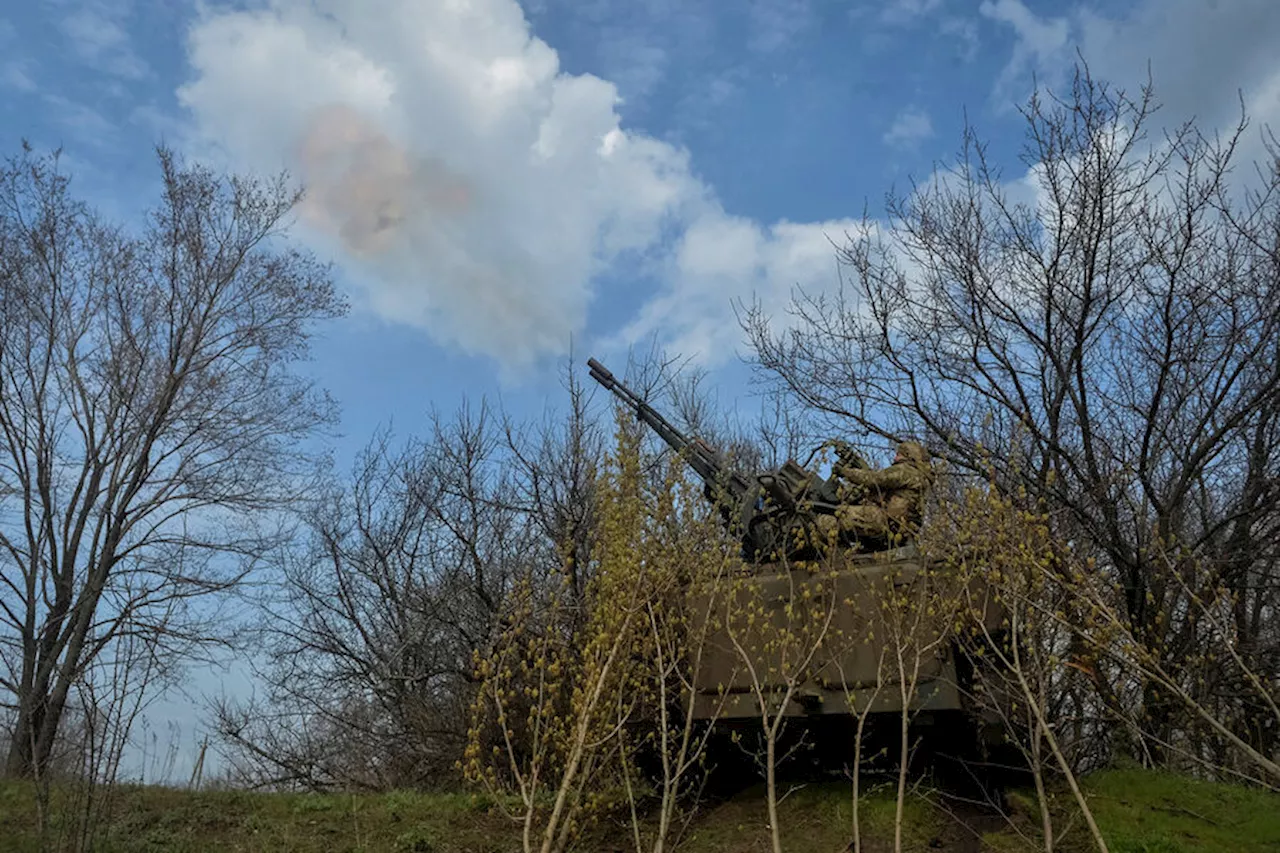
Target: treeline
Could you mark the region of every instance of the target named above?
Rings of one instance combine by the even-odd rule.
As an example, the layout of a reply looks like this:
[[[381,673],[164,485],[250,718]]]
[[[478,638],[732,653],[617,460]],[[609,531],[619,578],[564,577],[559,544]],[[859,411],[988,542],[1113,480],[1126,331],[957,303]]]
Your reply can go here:
[[[540,612],[552,599],[566,637],[592,619],[591,586],[599,575],[606,521],[602,514],[616,429],[645,446],[641,478],[652,487],[674,488],[672,456],[632,421],[615,424],[611,406],[569,365],[564,372],[564,412],[539,422],[518,422],[486,403],[432,416],[428,435],[401,439],[381,433],[360,454],[349,477],[329,479],[304,516],[294,547],[283,553],[273,585],[261,593],[264,618],[258,628],[265,665],[257,675],[270,694],[254,701],[222,700],[214,711],[236,783],[331,790],[457,785],[467,741],[471,707],[481,683],[476,655],[488,653],[530,595],[541,597]],[[717,443],[744,472],[775,461],[774,450],[754,444],[737,423],[715,417],[699,391],[696,374],[680,373],[669,363],[650,357],[632,363],[629,374],[648,395],[669,399],[673,416]],[[796,448],[802,442],[797,427],[765,419],[751,427],[769,434],[777,448]],[[681,509],[703,520],[719,516],[697,495]],[[647,546],[636,546],[638,558],[650,554]],[[717,539],[732,542],[726,530]]]
[[[527,849],[563,850],[597,814],[633,814],[640,848],[669,847],[709,765],[711,728],[687,713],[712,633],[727,640],[759,713],[748,748],[766,782],[775,849],[783,844],[775,813],[788,707],[816,665],[860,644],[880,650],[881,689],[904,692],[894,745],[900,811],[913,749],[911,694],[930,656],[947,653],[967,663],[963,689],[972,716],[1001,728],[1040,789],[1065,783],[1103,850],[1075,775],[1121,759],[1280,786],[1280,148],[1267,136],[1269,162],[1242,162],[1247,122],[1221,137],[1189,125],[1153,134],[1154,95],[1115,92],[1081,69],[1067,93],[1035,95],[1024,109],[1026,182],[1008,183],[969,131],[954,164],[887,203],[887,216],[846,236],[838,291],[797,295],[785,319],[750,306],[741,314],[768,416],[732,419],[707,404],[700,377],[656,356],[632,362],[627,380],[750,472],[807,454],[822,434],[874,449],[909,438],[925,442],[943,472],[918,539],[928,566],[918,582],[864,591],[875,604],[850,616],[835,557],[810,564],[781,612],[760,600],[727,530],[678,462],[567,370],[562,415],[524,424],[481,402],[433,418],[417,437],[374,436],[349,474],[316,473],[301,440],[333,415],[328,402],[292,371],[314,322],[342,313],[325,268],[280,243],[278,229],[296,197],[284,185],[221,178],[160,152],[165,193],[140,237],[106,224],[72,198],[54,160],[25,152],[6,166],[0,191],[0,566],[8,773],[40,777],[78,770],[60,754],[118,756],[142,698],[163,674],[217,648],[253,649],[263,694],[210,709],[230,781],[244,785],[325,790],[480,784],[525,824]],[[221,606],[249,600],[253,618],[225,619]],[[1055,830],[1044,795],[1042,841],[1052,850]],[[868,715],[852,711],[859,745]]]
[[[919,542],[932,561],[930,583],[879,597],[893,606],[864,614],[865,628],[894,653],[881,661],[886,684],[912,685],[926,656],[946,646],[976,664],[966,688],[974,715],[1000,721],[1041,787],[1065,780],[1078,796],[1075,774],[1121,759],[1275,785],[1280,781],[1280,627],[1276,620],[1280,490],[1280,176],[1274,160],[1247,175],[1235,152],[1248,136],[1246,121],[1225,137],[1207,136],[1191,125],[1149,137],[1155,106],[1149,89],[1130,98],[1080,71],[1066,95],[1034,97],[1025,111],[1034,198],[1015,199],[974,135],[967,135],[956,165],[904,196],[888,198],[888,225],[869,221],[840,251],[846,273],[838,298],[798,295],[786,324],[756,308],[743,318],[760,375],[783,403],[805,413],[805,429],[792,429],[785,455],[797,455],[797,438],[823,431],[875,444],[913,438],[925,440],[947,472]],[[484,576],[515,583],[488,608],[479,593],[459,595],[456,611],[480,617],[458,653],[478,651],[479,668],[460,658],[456,689],[473,703],[471,716],[457,713],[451,744],[469,749],[464,766],[471,778],[521,795],[526,818],[556,849],[598,788],[627,793],[632,751],[663,747],[658,801],[693,783],[703,730],[665,712],[669,689],[687,701],[704,641],[691,626],[704,625],[663,579],[667,570],[727,602],[721,634],[763,610],[734,579],[729,544],[709,547],[704,517],[687,517],[688,485],[661,479],[663,460],[641,451],[605,453],[611,431],[627,440],[628,428],[592,426],[590,444],[572,444],[584,416],[577,406],[555,445],[559,469],[523,468],[519,489],[504,483],[510,460],[533,458],[509,441],[490,481],[496,492],[537,496],[536,479],[592,471],[574,520],[573,532],[530,523],[546,514],[527,501],[503,531],[536,529],[537,543],[489,564]],[[759,679],[761,774],[771,780],[782,714],[816,659],[858,639],[858,629],[833,627],[834,582],[762,637],[741,633],[740,668],[768,657],[772,671]],[[905,774],[912,747],[904,712],[899,766]],[[683,553],[701,554],[696,566],[670,568]],[[606,524],[621,502],[632,520]],[[1003,614],[998,625],[978,617],[994,606]],[[546,560],[531,574],[527,558],[537,552]],[[1052,848],[1053,831],[1046,805],[1044,837]],[[685,627],[676,640],[665,617]],[[634,742],[636,720],[650,728]]]
[[[1033,201],[1016,201],[978,140],[969,134],[954,167],[906,196],[888,198],[891,228],[852,239],[841,254],[848,276],[844,300],[796,299],[797,326],[778,332],[758,310],[746,323],[762,369],[808,405],[857,430],[885,436],[921,434],[957,474],[981,477],[1031,511],[1040,512],[1079,570],[1054,570],[1046,581],[1059,597],[1050,609],[1072,630],[1052,652],[1064,667],[1053,682],[1054,729],[1076,732],[1096,763],[1122,755],[1161,765],[1218,767],[1275,778],[1277,747],[1277,578],[1280,511],[1280,147],[1265,129],[1266,161],[1242,162],[1237,152],[1250,138],[1246,119],[1227,135],[1208,134],[1192,124],[1152,134],[1155,105],[1150,87],[1131,99],[1081,72],[1064,96],[1036,95],[1027,106],[1023,161],[1032,166]]]

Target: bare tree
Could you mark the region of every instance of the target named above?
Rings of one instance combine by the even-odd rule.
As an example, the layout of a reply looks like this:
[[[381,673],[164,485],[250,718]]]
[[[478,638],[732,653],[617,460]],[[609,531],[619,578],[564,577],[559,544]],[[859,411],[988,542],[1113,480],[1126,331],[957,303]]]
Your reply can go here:
[[[563,369],[562,381],[568,409],[550,417],[536,429],[518,426],[509,419],[505,421],[506,446],[514,491],[509,498],[529,512],[530,519],[545,541],[562,552],[562,562],[575,600],[581,601],[585,595],[598,525],[596,496],[598,469],[604,454],[603,434],[598,420],[591,407],[592,397],[571,361]]]
[[[1232,630],[1250,670],[1266,681],[1275,677],[1274,617],[1277,592],[1275,534],[1280,508],[1280,161],[1262,164],[1251,181],[1237,171],[1236,144],[1246,130],[1245,120],[1223,138],[1205,135],[1189,124],[1152,141],[1146,134],[1155,106],[1149,85],[1135,99],[1108,87],[1081,69],[1064,98],[1037,93],[1026,106],[1025,162],[1034,200],[1018,201],[972,132],[967,132],[958,164],[888,202],[888,227],[869,221],[840,253],[849,277],[835,299],[798,295],[792,306],[798,322],[783,332],[757,307],[745,319],[760,365],[781,386],[846,429],[896,439],[923,433],[957,471],[981,474],[992,464],[1002,489],[1045,500],[1060,534],[1117,587],[1124,623],[1142,647],[1158,655],[1163,672],[1190,674],[1178,664],[1195,656],[1200,631],[1189,591],[1225,587],[1235,596]],[[1148,679],[1138,693],[1149,736],[1141,751],[1161,761],[1175,728],[1189,724],[1167,687]],[[1263,752],[1275,749],[1275,730],[1245,732]],[[1099,678],[1096,690],[1122,716],[1117,690]]]
[[[166,659],[157,656],[153,635],[126,634],[88,666],[72,689],[57,748],[35,781],[37,808],[42,838],[51,850],[87,851],[102,843],[101,832],[107,826],[118,803],[117,786],[126,749],[138,743],[137,723],[141,720],[145,740],[146,719],[141,716],[148,704],[156,699],[177,673]],[[147,744],[142,744],[143,761],[140,778],[145,778]],[[176,744],[171,744],[170,758],[176,757]],[[55,797],[55,785],[61,795]]]
[[[956,635],[975,666],[971,697],[975,710],[1000,719],[1009,740],[1021,751],[1035,786],[1041,820],[1041,839],[1046,853],[1053,853],[1056,841],[1046,783],[1051,772],[1066,783],[1089,830],[1095,847],[1104,853],[1109,849],[1079,784],[1068,740],[1072,733],[1054,700],[1065,692],[1060,684],[1082,665],[1073,659],[1073,632],[1060,615],[1073,604],[1057,579],[1064,573],[1055,564],[1072,558],[1069,548],[1054,539],[1048,517],[1023,508],[991,488],[974,487],[934,518],[928,535],[930,550],[943,571],[956,577],[961,598],[962,628]],[[1000,615],[999,623],[989,617],[994,612]]]
[[[344,311],[324,266],[279,242],[297,195],[283,177],[267,182],[219,175],[157,150],[163,191],[139,236],[108,224],[74,198],[56,156],[39,156],[26,147],[0,169],[0,661],[0,696],[15,709],[15,725],[5,768],[10,774],[33,775],[49,760],[72,688],[88,666],[121,638],[148,637],[159,654],[187,652],[219,637],[218,613],[202,600],[236,585],[277,538],[268,513],[291,500],[311,462],[304,440],[334,414],[330,401],[290,369],[304,354],[311,325]]]
[[[472,651],[486,642],[512,571],[540,546],[499,459],[502,437],[486,407],[463,408],[454,420],[436,417],[429,439],[411,439],[396,449],[385,431],[376,436],[355,461],[349,485],[330,484],[306,512],[307,540],[280,553],[281,584],[265,604],[263,634],[268,664],[259,675],[269,691],[266,703],[221,703],[215,724],[250,781],[256,784],[294,784],[309,788],[382,788],[423,783],[448,777],[463,747]]]
[[[515,578],[528,578],[539,593],[551,574],[566,576],[563,611],[577,619],[591,572],[596,522],[595,479],[602,446],[581,388],[569,377],[570,411],[535,428],[518,425],[485,404],[464,404],[454,416],[432,415],[427,435],[395,445],[386,430],[375,436],[356,461],[348,481],[329,483],[305,511],[306,539],[279,553],[280,583],[263,608],[265,698],[255,702],[218,702],[213,713],[224,751],[247,784],[315,789],[426,786],[453,779],[467,738],[467,716],[475,691],[473,652],[487,648],[498,630]]]
[[[648,613],[661,563],[654,560],[646,542],[646,505],[638,438],[634,432],[619,429],[617,451],[602,470],[601,526],[594,571],[587,587],[582,618],[571,618],[564,606],[572,591],[565,572],[556,584],[525,577],[508,604],[503,625],[491,644],[475,654],[480,688],[474,703],[465,767],[469,779],[495,792],[515,794],[519,804],[511,815],[523,825],[523,850],[557,853],[566,849],[586,818],[606,801],[600,791],[610,773],[629,764],[619,753],[628,749],[625,733],[640,708],[647,665]]]

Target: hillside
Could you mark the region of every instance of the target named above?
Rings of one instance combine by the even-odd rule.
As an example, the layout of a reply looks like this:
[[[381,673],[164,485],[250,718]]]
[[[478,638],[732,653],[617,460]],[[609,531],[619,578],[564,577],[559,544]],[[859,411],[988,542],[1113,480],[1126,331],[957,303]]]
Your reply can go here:
[[[295,851],[299,853],[361,853],[366,850],[405,853],[503,853],[519,849],[519,831],[486,799],[465,794],[390,793],[379,795],[266,794],[237,791],[188,792],[161,788],[120,788],[115,817],[95,848],[107,853]],[[1280,796],[1252,789],[1139,770],[1117,770],[1092,775],[1084,780],[1091,804],[1114,853],[1266,853],[1280,849]],[[1028,795],[1014,792],[1010,820],[968,807],[950,807],[935,798],[916,797],[908,808],[907,850],[999,853],[1037,849],[1038,816]],[[787,849],[796,853],[835,853],[848,846],[850,811],[847,786],[835,782],[800,788],[785,800],[781,810]],[[749,791],[707,809],[693,822],[680,849],[693,853],[752,853],[769,850],[762,805],[757,791]],[[32,788],[5,782],[0,788],[0,847],[14,853],[40,850]],[[891,849],[893,804],[886,793],[873,790],[863,806],[864,852],[881,853]],[[633,850],[625,824],[601,822],[578,849],[617,851]],[[1056,804],[1062,850],[1090,850],[1082,824],[1071,821],[1065,795]]]

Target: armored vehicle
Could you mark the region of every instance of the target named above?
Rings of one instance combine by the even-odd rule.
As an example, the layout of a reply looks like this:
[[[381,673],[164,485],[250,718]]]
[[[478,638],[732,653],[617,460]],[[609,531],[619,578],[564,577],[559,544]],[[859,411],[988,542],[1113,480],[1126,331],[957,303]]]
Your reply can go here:
[[[777,709],[804,728],[840,730],[857,715],[900,718],[905,696],[915,726],[934,733],[958,753],[973,754],[988,723],[970,712],[965,689],[971,663],[941,639],[940,628],[921,618],[913,623],[908,647],[914,691],[902,690],[901,668],[891,664],[904,635],[888,640],[884,607],[895,601],[911,601],[912,586],[931,582],[920,551],[908,536],[881,540],[829,535],[824,549],[817,528],[834,529],[817,523],[823,516],[834,517],[857,496],[848,494],[841,484],[793,461],[751,478],[731,471],[722,457],[704,441],[685,435],[593,358],[587,362],[593,378],[610,391],[687,462],[706,484],[706,496],[720,507],[726,524],[741,535],[746,576],[737,583],[759,603],[749,628],[731,637],[725,626],[732,617],[722,611],[712,629],[694,693],[695,716],[730,725],[761,719],[760,697],[789,696],[786,707]],[[796,602],[811,604],[824,596],[833,606],[822,615],[828,635],[844,637],[844,641],[821,643],[799,674],[774,658],[784,653],[775,638],[785,631],[795,631]],[[866,466],[847,445],[836,445],[846,465]],[[992,611],[984,617],[994,629],[998,614]],[[911,655],[913,641],[921,653]]]

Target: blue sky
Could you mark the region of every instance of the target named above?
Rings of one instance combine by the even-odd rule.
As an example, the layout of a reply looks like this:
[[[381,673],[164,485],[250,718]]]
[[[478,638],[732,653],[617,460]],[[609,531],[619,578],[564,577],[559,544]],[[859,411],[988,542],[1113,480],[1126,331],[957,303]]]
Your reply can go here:
[[[452,410],[465,394],[499,396],[516,415],[535,415],[558,401],[558,365],[569,348],[621,364],[628,346],[653,340],[710,368],[724,404],[747,400],[733,303],[755,298],[780,315],[793,286],[830,291],[836,281],[832,246],[866,206],[878,216],[885,190],[928,175],[955,151],[966,113],[1016,188],[1027,168],[1017,160],[1021,126],[1015,108],[1036,80],[1060,84],[1080,51],[1098,76],[1132,88],[1152,69],[1167,125],[1194,116],[1210,131],[1234,120],[1240,92],[1254,117],[1245,155],[1261,156],[1260,126],[1280,127],[1280,9],[1274,0],[1147,0],[1071,3],[1018,0],[440,0],[206,0],[31,0],[0,12],[0,151],[16,152],[23,136],[42,148],[60,145],[80,191],[111,216],[137,217],[156,189],[152,145],[162,139],[189,156],[243,172],[289,169],[312,188],[296,237],[333,262],[354,306],[350,316],[321,328],[308,369],[344,407],[339,459],[347,457],[384,421],[411,433],[430,406]]]
[[[1016,180],[1019,124],[1014,108],[1037,78],[1060,82],[1079,49],[1101,76],[1134,86],[1150,60],[1171,120],[1193,114],[1212,125],[1230,120],[1238,88],[1261,122],[1280,113],[1280,64],[1267,47],[1280,42],[1280,5],[1266,0],[1180,0],[1071,4],[1007,0],[749,0],[380,0],[185,3],[154,0],[38,0],[9,8],[0,21],[0,142],[12,152],[23,135],[42,147],[62,145],[81,191],[113,216],[135,216],[155,188],[151,145],[159,139],[230,170],[265,171],[287,168],[315,190],[295,234],[338,267],[339,283],[353,295],[352,316],[323,328],[309,369],[342,402],[345,457],[384,420],[412,431],[429,405],[452,409],[463,393],[498,395],[517,413],[534,413],[556,397],[557,363],[569,348],[621,361],[628,346],[653,340],[716,371],[730,404],[742,392],[741,337],[731,305],[756,298],[780,314],[793,286],[830,290],[836,279],[831,247],[866,206],[877,215],[886,189],[926,175],[955,150],[966,113]],[[369,223],[390,208],[396,225],[374,234]]]

